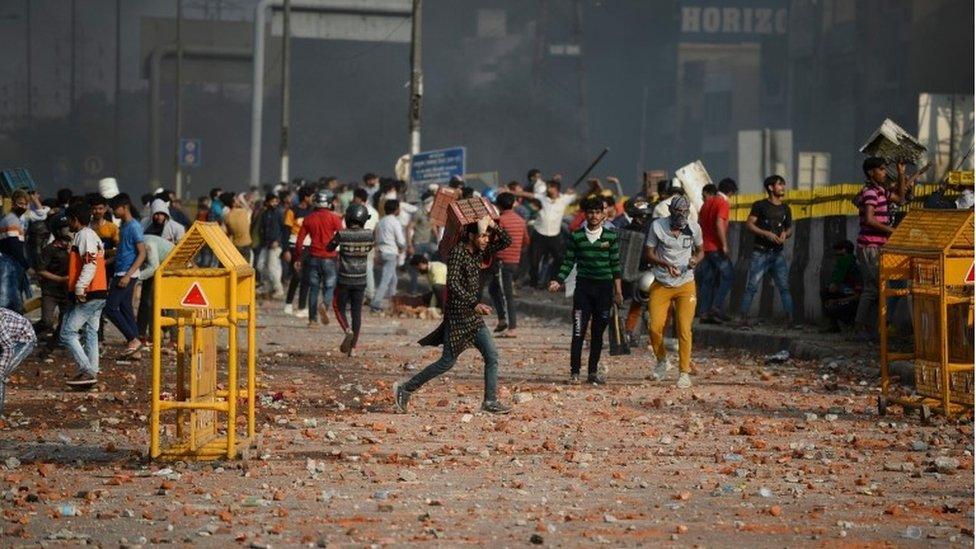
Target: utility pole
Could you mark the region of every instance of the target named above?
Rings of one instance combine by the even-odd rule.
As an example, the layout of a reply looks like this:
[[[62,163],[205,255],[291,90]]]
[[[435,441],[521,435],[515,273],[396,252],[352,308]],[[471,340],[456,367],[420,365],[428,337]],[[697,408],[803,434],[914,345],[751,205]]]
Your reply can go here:
[[[290,115],[290,13],[291,7],[290,0],[283,0],[282,53],[282,96],[281,119],[280,160],[280,182],[285,183],[290,182],[289,165],[289,137]]]
[[[421,106],[423,91],[423,81],[421,61],[422,57],[421,31],[422,7],[422,0],[413,0],[412,9],[411,56],[411,74],[410,87],[411,91],[409,107],[410,151],[413,156],[421,151]]]
[[[182,178],[182,171],[180,163],[180,142],[182,130],[182,70],[183,46],[181,33],[182,11],[182,0],[176,0],[176,46],[177,50],[176,57],[176,110],[174,154],[175,174],[175,190],[177,197],[183,199]]]
[[[533,68],[533,78],[536,91],[541,90],[542,78],[542,73],[544,65],[544,57],[546,54],[546,31],[548,19],[548,0],[540,0],[540,20],[535,34],[536,46]]]
[[[70,65],[71,63],[69,74],[70,81],[69,90],[69,112],[73,125],[74,121],[74,115],[76,91],[76,0],[71,0],[70,9]]]
[[[637,170],[637,176],[639,181],[645,168],[646,131],[647,115],[648,87],[646,83],[643,87],[642,105],[641,114],[639,156]]]
[[[114,168],[115,175],[118,176],[121,162],[120,146],[121,84],[121,0],[116,0],[115,5],[115,39],[116,44],[115,53],[115,85],[114,104],[115,102],[113,135],[114,139],[114,155],[115,159]]]
[[[576,0],[575,11],[575,22],[574,29],[575,41],[579,51],[577,58],[577,66],[579,93],[580,138],[580,143],[581,149],[585,154],[588,150],[588,119],[586,107],[586,97],[585,74],[583,58],[584,53],[583,42],[583,7],[582,0]]]
[[[32,53],[32,48],[31,43],[32,39],[31,18],[31,0],[25,0],[26,14],[26,68],[27,90],[27,110],[28,128],[33,128],[32,107],[32,69],[31,65]]]

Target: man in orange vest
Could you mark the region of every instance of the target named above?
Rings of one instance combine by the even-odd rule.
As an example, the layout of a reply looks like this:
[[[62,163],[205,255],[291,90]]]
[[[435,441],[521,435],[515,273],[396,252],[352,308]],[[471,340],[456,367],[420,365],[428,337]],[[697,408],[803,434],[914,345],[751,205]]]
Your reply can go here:
[[[97,383],[99,363],[98,332],[101,314],[106,302],[108,291],[104,255],[104,245],[98,235],[89,227],[90,213],[85,205],[79,204],[68,208],[66,215],[70,228],[75,234],[70,248],[68,276],[68,292],[72,302],[63,320],[60,335],[61,342],[69,351],[78,367],[75,375],[66,382],[69,386],[83,388],[90,387]]]

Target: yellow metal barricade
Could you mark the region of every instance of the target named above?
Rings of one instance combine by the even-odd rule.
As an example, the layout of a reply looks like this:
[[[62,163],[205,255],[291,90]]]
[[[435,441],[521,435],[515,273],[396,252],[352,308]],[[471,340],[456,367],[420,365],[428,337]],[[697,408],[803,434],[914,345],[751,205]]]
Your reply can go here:
[[[881,343],[881,396],[878,403],[879,413],[884,413],[889,402],[920,409],[926,418],[930,410],[953,416],[971,411],[973,404],[973,308],[974,220],[972,211],[922,209],[910,212],[898,227],[883,248],[879,261],[879,328]],[[888,314],[887,297],[911,297],[914,334],[914,351],[897,353],[889,351]],[[916,395],[893,397],[890,385],[889,363],[896,360],[914,361]]]
[[[255,272],[216,223],[196,222],[156,271],[154,281],[153,367],[150,424],[150,454],[151,458],[200,459],[234,458],[255,436],[256,330]],[[176,354],[174,363],[164,364],[160,345],[163,328],[174,327],[176,332]],[[246,327],[246,353],[245,388],[240,387],[239,375],[240,367],[239,330]],[[166,431],[174,438],[163,446],[161,414],[174,411],[175,427]],[[205,247],[211,249],[218,267],[195,267],[195,259]],[[218,337],[225,332],[227,341],[226,370],[218,368]],[[239,437],[237,422],[239,400],[247,401],[245,437]],[[168,366],[175,368],[175,391],[162,391],[169,370]],[[219,379],[222,373],[227,376],[224,383]],[[226,418],[226,424],[219,423],[221,416]]]

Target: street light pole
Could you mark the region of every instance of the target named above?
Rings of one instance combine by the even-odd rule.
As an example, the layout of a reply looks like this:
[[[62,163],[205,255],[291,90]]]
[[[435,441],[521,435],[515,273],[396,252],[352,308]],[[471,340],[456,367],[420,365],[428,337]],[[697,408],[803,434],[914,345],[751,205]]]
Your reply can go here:
[[[411,74],[410,87],[411,91],[409,107],[410,151],[413,156],[421,151],[421,104],[423,92],[423,81],[421,61],[422,44],[421,35],[422,0],[413,0],[412,5],[411,59]]]
[[[289,171],[289,138],[290,116],[290,11],[291,7],[290,0],[283,0],[282,65],[282,93],[280,155],[280,182],[286,183],[290,180]]]
[[[180,142],[182,130],[182,72],[183,46],[181,33],[182,11],[182,0],[176,0],[177,7],[176,26],[176,100],[174,157],[175,167],[175,191],[177,196],[183,199],[182,178],[182,171],[180,161]]]

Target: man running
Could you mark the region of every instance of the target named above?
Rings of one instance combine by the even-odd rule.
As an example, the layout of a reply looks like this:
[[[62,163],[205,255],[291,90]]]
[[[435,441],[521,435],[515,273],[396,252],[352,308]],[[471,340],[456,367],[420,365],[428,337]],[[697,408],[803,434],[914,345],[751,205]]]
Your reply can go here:
[[[420,340],[420,344],[434,346],[443,345],[442,357],[404,383],[396,382],[393,387],[394,405],[399,412],[406,412],[410,395],[428,382],[450,370],[454,365],[458,357],[467,347],[474,345],[480,352],[485,362],[485,376],[484,398],[481,409],[486,412],[496,414],[510,413],[511,408],[497,400],[497,376],[498,354],[490,331],[481,318],[491,314],[491,308],[478,300],[480,289],[480,271],[489,265],[494,254],[510,245],[512,241],[506,232],[487,216],[467,226],[461,241],[451,250],[448,262],[448,298],[443,322],[435,331]]]
[[[686,197],[675,194],[669,205],[669,216],[657,219],[652,224],[645,241],[645,257],[653,266],[655,280],[651,286],[649,299],[650,321],[650,338],[657,362],[653,374],[654,379],[662,380],[670,367],[664,342],[664,331],[669,309],[674,306],[674,319],[679,341],[679,376],[676,387],[683,389],[690,387],[692,332],[692,325],[697,301],[694,274],[695,267],[703,257],[701,228],[689,219],[690,203]]]

